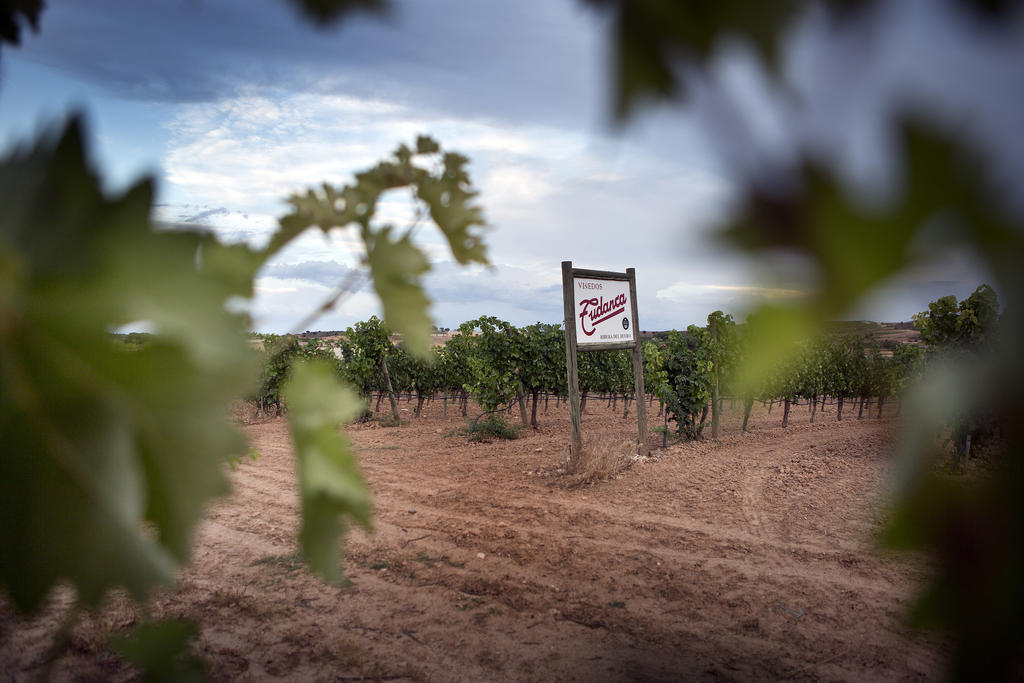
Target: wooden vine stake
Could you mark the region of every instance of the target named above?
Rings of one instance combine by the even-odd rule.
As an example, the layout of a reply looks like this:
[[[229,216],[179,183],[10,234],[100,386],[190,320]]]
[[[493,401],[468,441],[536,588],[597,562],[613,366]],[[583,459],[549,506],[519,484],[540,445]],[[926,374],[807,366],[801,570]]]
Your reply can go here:
[[[646,409],[642,349],[639,330],[636,294],[635,269],[629,267],[624,273],[573,268],[571,261],[562,261],[562,269],[565,339],[572,453],[579,454],[582,450],[582,425],[578,374],[577,353],[628,349],[632,351],[638,427],[638,446],[641,455],[648,455]]]

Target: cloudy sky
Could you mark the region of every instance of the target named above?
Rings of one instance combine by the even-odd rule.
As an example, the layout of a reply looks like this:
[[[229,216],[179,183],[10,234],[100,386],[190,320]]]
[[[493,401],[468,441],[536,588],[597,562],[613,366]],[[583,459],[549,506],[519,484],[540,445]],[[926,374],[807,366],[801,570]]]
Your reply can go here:
[[[979,143],[997,155],[1006,178],[1023,178],[1024,22],[1016,21],[996,36],[926,0],[881,2],[867,32],[837,35],[812,11],[788,30],[783,51],[786,90],[767,78],[744,44],[726,39],[688,103],[649,109],[620,129],[610,125],[607,19],[574,0],[411,0],[397,3],[385,19],[358,17],[330,30],[314,29],[281,0],[50,0],[39,34],[26,34],[23,46],[0,54],[0,150],[8,150],[76,109],[85,110],[91,125],[93,154],[112,191],[147,173],[158,179],[157,220],[209,226],[225,239],[263,243],[272,231],[290,193],[327,181],[339,184],[424,132],[466,155],[491,229],[486,237],[494,269],[458,268],[427,229],[417,232],[435,263],[427,282],[437,323],[449,327],[486,313],[520,324],[561,319],[560,261],[607,271],[636,267],[641,328],[662,329],[702,322],[714,308],[738,315],[763,298],[798,296],[803,281],[799,273],[775,274],[715,242],[713,227],[724,218],[741,179],[792,160],[794,148],[813,149],[832,158],[850,186],[870,200],[883,200],[897,173],[889,155],[883,115],[909,94],[947,119],[968,126]],[[340,232],[303,238],[262,271],[252,312],[258,331],[288,332],[329,293],[356,260],[351,239]],[[944,253],[878,291],[849,317],[903,321],[943,294],[968,295],[987,275],[967,253]],[[337,330],[378,311],[372,292],[363,290],[313,326]],[[401,220],[408,208],[396,197],[387,209]]]

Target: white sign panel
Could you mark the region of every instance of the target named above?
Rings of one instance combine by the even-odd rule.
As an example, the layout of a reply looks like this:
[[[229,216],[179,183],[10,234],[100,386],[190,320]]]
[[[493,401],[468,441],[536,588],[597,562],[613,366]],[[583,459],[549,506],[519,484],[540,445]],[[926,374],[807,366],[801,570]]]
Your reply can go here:
[[[632,307],[629,298],[629,282],[625,280],[609,280],[586,278],[573,278],[573,292],[575,311],[577,345],[632,342],[634,338],[633,322],[631,313]]]

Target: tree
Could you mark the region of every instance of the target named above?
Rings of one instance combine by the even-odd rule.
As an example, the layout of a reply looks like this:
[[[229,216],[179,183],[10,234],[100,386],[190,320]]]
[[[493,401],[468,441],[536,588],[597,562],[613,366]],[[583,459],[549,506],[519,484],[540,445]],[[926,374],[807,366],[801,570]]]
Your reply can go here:
[[[352,343],[348,338],[340,342],[337,347],[340,356],[338,371],[343,381],[344,381],[357,390],[361,399],[369,405],[373,394],[377,387],[378,368],[373,359],[367,357],[359,346]]]
[[[804,343],[798,364],[800,376],[798,393],[809,400],[811,415],[810,422],[814,423],[817,411],[817,399],[826,393],[829,381],[829,364],[831,345],[830,341],[823,335],[819,335]]]
[[[931,349],[944,352],[987,350],[991,348],[999,322],[998,297],[990,285],[982,284],[968,297],[958,303],[955,296],[949,295],[930,303],[927,311],[914,315],[914,324],[921,334],[921,340]]]
[[[756,384],[743,374],[746,362],[752,351],[750,345],[756,342],[756,337],[752,332],[752,328],[756,321],[756,317],[736,329],[735,362],[728,377],[728,383],[733,394],[741,397],[743,402],[744,414],[741,428],[741,432],[746,433],[753,404],[756,398],[764,396],[764,381],[762,376]]]
[[[468,393],[472,383],[472,372],[470,364],[470,358],[472,354],[472,336],[460,331],[450,337],[448,341],[439,353],[439,382],[441,387],[445,392],[445,414],[447,414],[447,397],[449,392],[462,395],[462,416],[466,416],[467,412]]]
[[[987,285],[981,285],[967,298],[958,303],[953,295],[945,296],[929,304],[929,310],[915,316],[914,321],[929,351],[938,363],[968,364],[983,354],[990,353],[998,338],[1000,317],[998,311],[998,299],[993,289]],[[993,417],[1002,417],[1001,411],[988,409],[967,408],[947,419],[946,424],[951,430],[954,466],[959,468],[970,454],[972,445],[977,446],[989,440],[1001,427]]]
[[[511,404],[514,399],[519,401],[522,426],[526,426],[528,422],[523,396],[521,377],[525,360],[525,341],[517,328],[493,316],[483,316],[475,320],[463,323],[460,327],[460,332],[470,338],[472,351],[469,360],[471,385],[485,411],[494,411],[502,404]]]
[[[668,379],[667,372],[664,368],[664,355],[663,346],[653,341],[648,341],[643,344],[644,366],[644,384],[651,394],[663,402],[664,391],[667,386]]]
[[[886,399],[894,393],[896,384],[896,378],[895,374],[896,368],[893,360],[883,355],[878,345],[874,344],[870,348],[868,360],[869,364],[869,395],[877,398],[877,416],[880,420]]]
[[[256,394],[250,398],[259,402],[262,410],[273,405],[280,412],[282,401],[282,388],[290,376],[293,365],[302,360],[308,361],[317,360],[333,365],[338,364],[334,353],[319,340],[304,342],[292,335],[281,337],[274,335],[266,335],[263,339],[263,366],[260,387]]]
[[[725,314],[721,311],[716,310],[707,317],[707,326],[710,336],[711,361],[713,365],[713,377],[711,394],[712,438],[718,438],[721,406],[720,399],[721,386],[725,377],[731,372],[737,359],[736,336],[736,325],[731,315]]]
[[[704,420],[698,418],[698,413],[706,417],[714,376],[710,333],[706,328],[690,325],[684,333],[673,330],[668,333],[664,357],[664,369],[667,374],[666,407],[670,419],[676,423],[678,433],[688,439],[698,438]]]
[[[530,424],[534,430],[538,429],[537,416],[538,397],[541,392],[553,392],[564,393],[567,387],[564,334],[559,324],[545,324],[539,322],[522,328],[524,348],[524,357],[528,360],[521,367],[521,381],[526,391],[531,395],[532,401]]]
[[[368,320],[357,322],[354,326],[347,329],[346,335],[351,345],[359,349],[361,358],[366,360],[367,365],[363,368],[363,372],[378,372],[382,381],[379,387],[388,394],[392,414],[392,420],[395,425],[400,424],[400,418],[397,399],[388,366],[388,358],[393,352],[393,346],[390,339],[390,335],[380,319],[372,315]]]
[[[972,348],[990,350],[995,340],[1000,318],[999,314],[998,297],[990,285],[982,284],[968,298],[959,304],[958,329],[961,340]]]
[[[414,356],[410,354],[405,354],[408,358],[408,384],[411,390],[416,392],[417,404],[414,411],[415,417],[421,417],[424,403],[427,398],[433,395],[442,388],[442,380],[439,347],[434,347],[429,357],[425,359]]]
[[[920,347],[903,344],[897,347],[894,351],[892,360],[894,378],[893,385],[896,396],[901,396],[912,386],[921,381],[924,369],[924,350]]]
[[[958,329],[959,316],[956,297],[949,294],[929,304],[929,310],[915,315],[914,319],[915,327],[920,331],[922,340],[926,345],[951,346],[956,344],[960,336]]]
[[[827,375],[828,379],[826,386],[827,393],[835,397],[837,402],[837,421],[842,421],[844,404],[846,399],[857,394],[861,385],[863,372],[863,348],[861,339],[853,337],[840,337],[832,340],[827,361]]]
[[[800,370],[801,356],[792,356],[783,364],[776,367],[766,378],[765,387],[767,395],[774,400],[782,399],[783,405],[783,412],[782,427],[787,428],[792,402],[800,392],[802,387],[802,380]]]

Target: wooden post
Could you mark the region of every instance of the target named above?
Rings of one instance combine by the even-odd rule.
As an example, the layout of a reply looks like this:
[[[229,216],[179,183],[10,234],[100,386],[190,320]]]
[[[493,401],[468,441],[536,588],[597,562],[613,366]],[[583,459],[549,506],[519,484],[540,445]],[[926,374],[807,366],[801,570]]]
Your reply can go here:
[[[398,403],[391,381],[385,357],[383,355],[380,360],[380,367],[382,371],[391,406],[393,419],[395,423],[395,426],[399,426],[400,422]]]
[[[564,330],[566,346],[566,358],[571,437],[571,457],[578,457],[582,451],[581,414],[578,377],[576,328],[574,314],[573,270],[571,261],[562,261],[562,271],[564,314]]]
[[[529,423],[527,415],[526,401],[524,389],[522,384],[520,381],[517,393],[519,404],[520,415],[522,426],[525,428]]]
[[[634,344],[632,354],[636,396],[644,397],[645,391],[643,372],[643,357],[638,318],[638,308],[634,268],[628,268],[626,272],[629,280],[629,286],[631,305],[631,314],[633,325]],[[639,452],[642,456],[648,456],[646,401],[640,400],[637,405]]]

